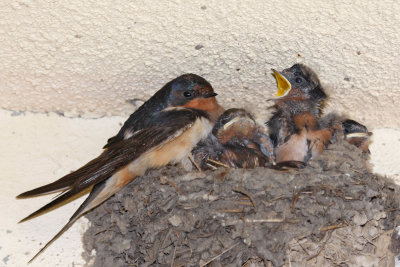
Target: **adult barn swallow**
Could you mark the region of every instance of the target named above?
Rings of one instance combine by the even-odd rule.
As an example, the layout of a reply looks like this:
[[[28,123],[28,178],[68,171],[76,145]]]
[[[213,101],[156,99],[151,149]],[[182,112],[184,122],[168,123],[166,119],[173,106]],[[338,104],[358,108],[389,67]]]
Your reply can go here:
[[[274,161],[273,152],[273,147],[270,141],[269,136],[265,134],[263,129],[255,121],[253,117],[250,113],[243,109],[232,108],[224,112],[218,119],[211,133],[208,138],[202,141],[194,148],[193,153],[196,162],[204,169],[212,168],[219,165],[227,167],[244,168],[252,168],[265,165]]]
[[[321,153],[329,142],[332,136],[333,130],[328,128],[322,128],[318,121],[321,115],[321,111],[324,101],[327,97],[316,74],[309,68],[301,64],[296,64],[291,67],[280,72],[273,70],[277,83],[278,89],[277,96],[274,100],[275,104],[275,111],[273,115],[267,123],[270,133],[270,137],[275,149],[276,163],[289,162],[298,162],[300,166],[304,166],[310,158]]]
[[[144,174],[148,169],[164,166],[170,163],[176,163],[187,157],[193,147],[210,133],[214,124],[212,118],[218,117],[221,112],[222,108],[216,101],[216,94],[209,82],[196,74],[185,74],[169,82],[158,91],[136,111],[132,114],[115,137],[109,139],[102,154],[74,172],[68,174],[56,181],[38,188],[20,194],[17,198],[33,197],[58,191],[64,192],[48,204],[21,220],[23,222],[46,212],[59,205],[64,203],[72,197],[91,188],[90,194],[65,225],[30,261],[31,262],[76,221],[80,216],[98,206],[121,189],[136,177]]]

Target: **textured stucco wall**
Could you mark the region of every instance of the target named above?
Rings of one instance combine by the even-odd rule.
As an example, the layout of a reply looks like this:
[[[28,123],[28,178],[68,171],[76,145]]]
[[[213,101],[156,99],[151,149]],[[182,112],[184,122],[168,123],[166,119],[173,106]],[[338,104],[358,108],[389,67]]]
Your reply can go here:
[[[134,109],[124,101],[131,98],[146,99],[170,79],[185,72],[193,72],[205,76],[220,94],[221,102],[227,106],[249,106],[260,115],[266,114],[266,109],[271,103],[264,101],[275,93],[275,82],[270,73],[270,67],[281,69],[299,61],[308,64],[318,72],[331,97],[330,109],[344,111],[371,127],[386,126],[400,127],[400,110],[394,106],[400,97],[400,52],[400,1],[377,1],[351,0],[329,1],[302,0],[290,1],[271,0],[235,1],[190,1],[186,0],[164,1],[129,1],[81,0],[49,1],[3,0],[0,4],[0,107],[13,110],[48,111],[60,111],[72,116],[126,115]]]

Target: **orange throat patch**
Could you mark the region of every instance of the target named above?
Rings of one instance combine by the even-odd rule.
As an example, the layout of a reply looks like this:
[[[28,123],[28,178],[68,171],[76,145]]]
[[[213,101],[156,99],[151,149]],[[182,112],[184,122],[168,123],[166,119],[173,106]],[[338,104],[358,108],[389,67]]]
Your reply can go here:
[[[192,100],[186,104],[181,107],[187,108],[191,108],[201,110],[206,112],[210,114],[212,121],[216,121],[221,114],[225,111],[223,107],[219,105],[215,97],[210,97],[212,98],[197,98]]]

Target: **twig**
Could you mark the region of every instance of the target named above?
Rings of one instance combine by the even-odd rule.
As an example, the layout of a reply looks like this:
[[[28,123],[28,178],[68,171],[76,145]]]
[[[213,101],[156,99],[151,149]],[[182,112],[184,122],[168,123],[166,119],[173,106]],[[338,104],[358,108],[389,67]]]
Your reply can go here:
[[[221,211],[224,211],[222,212],[231,213],[239,213],[244,211],[241,209],[225,209]]]
[[[201,172],[202,171],[200,167],[195,161],[191,153],[189,153],[188,157],[189,159],[192,163],[197,169],[197,170]]]
[[[101,233],[109,231],[114,231],[109,229],[105,229],[100,231],[99,231],[94,234],[94,236],[95,236]]]
[[[252,223],[276,223],[283,222],[286,220],[282,218],[270,218],[268,219],[245,219],[245,222]]]
[[[281,196],[278,196],[274,198],[273,198],[267,202],[273,203],[271,202],[273,202],[280,199],[284,199],[287,197],[283,195],[279,195]]]
[[[318,186],[322,189],[327,189],[331,191],[336,197],[339,197],[345,200],[359,200],[354,198],[353,197],[344,195],[344,194],[340,189],[336,189],[330,186],[321,184],[321,185]]]
[[[323,232],[331,230],[333,230],[341,228],[348,226],[346,223],[339,223],[341,224],[337,224],[324,227],[321,228],[320,231]]]
[[[215,170],[218,168],[208,163],[205,164],[211,168],[211,169]]]
[[[302,246],[298,240],[295,240],[297,243],[308,256],[310,255],[306,249]]]
[[[333,192],[335,192],[335,189],[332,187],[328,185],[322,184],[321,184],[318,186],[322,189],[327,189]]]
[[[233,245],[219,254],[212,258],[210,260],[205,263],[199,266],[202,267],[203,267],[210,263],[221,256],[225,253],[237,246],[240,243],[237,243]]]
[[[297,219],[285,219],[284,222],[286,223],[295,224],[299,223],[299,220]]]
[[[198,238],[207,238],[214,235],[215,234],[215,230],[214,232],[206,234],[200,235],[195,236]]]
[[[249,224],[256,223],[285,223],[287,222],[286,219],[282,218],[270,218],[252,219],[247,218],[243,219],[237,219],[225,221],[223,221],[224,226],[225,225],[236,225],[245,223]]]
[[[385,210],[383,211],[387,212],[393,212],[399,210],[400,210],[400,208],[394,208]]]
[[[145,200],[145,205],[143,206],[147,207],[148,204],[150,199],[150,196],[147,196]]]
[[[178,241],[180,237],[178,232],[176,228],[174,228],[174,230],[175,236],[177,237]]]
[[[165,177],[164,176],[165,181],[166,181],[173,187],[174,187],[179,194],[183,195],[183,193],[179,187],[172,181]]]
[[[241,193],[242,194],[249,198],[253,206],[256,213],[257,213],[257,206],[255,201],[251,194],[246,190],[242,187],[240,188],[233,188],[232,190],[235,192]]]
[[[174,265],[174,261],[177,247],[175,244],[175,246],[172,258],[171,265],[169,266],[173,267]]]
[[[226,168],[229,168],[229,166],[221,162],[208,158],[207,161],[208,161],[215,164],[222,166]]]
[[[354,177],[352,178],[356,180],[359,182],[352,182],[349,184],[356,185],[365,185],[366,183],[360,179],[356,177]]]
[[[329,240],[331,237],[333,230],[329,232],[328,231],[328,236],[324,242],[323,242],[321,246],[318,250],[316,254],[313,255],[308,257],[306,260],[306,261],[310,261],[312,259],[317,257],[321,252],[324,248],[326,244]]]
[[[363,172],[355,169],[353,168],[351,168],[349,169],[360,174],[363,174]]]
[[[294,213],[295,209],[295,205],[297,201],[298,200],[300,195],[302,191],[302,189],[299,190],[293,195],[291,207],[291,212]]]

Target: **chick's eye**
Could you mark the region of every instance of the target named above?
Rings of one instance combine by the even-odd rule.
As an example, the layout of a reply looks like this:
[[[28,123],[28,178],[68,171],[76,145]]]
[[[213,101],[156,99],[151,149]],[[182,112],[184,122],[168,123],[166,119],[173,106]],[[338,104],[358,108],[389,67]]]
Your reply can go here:
[[[192,93],[189,91],[185,91],[183,94],[184,96],[188,98],[192,96]]]
[[[221,121],[221,122],[224,126],[229,120],[228,118],[222,118]]]
[[[297,83],[301,83],[302,82],[302,78],[298,77],[299,78],[296,78],[295,82]]]

